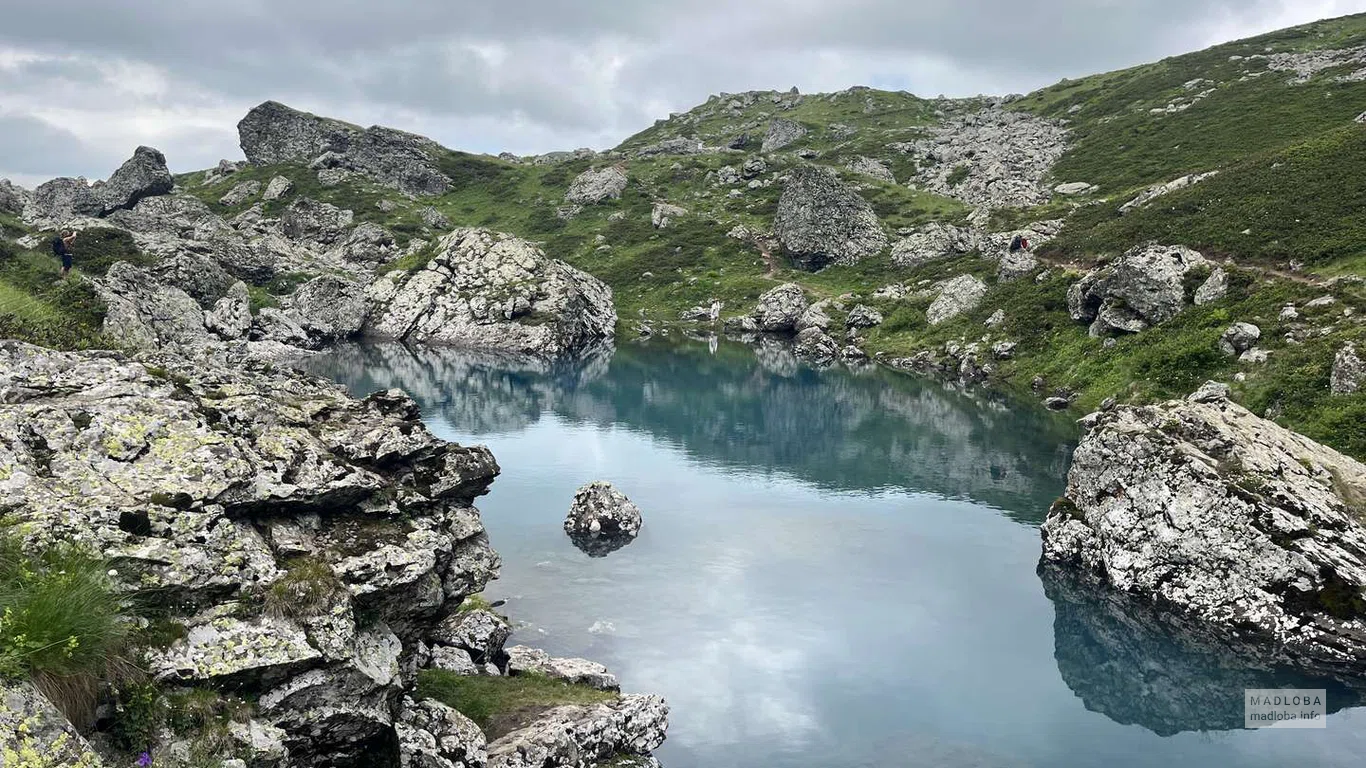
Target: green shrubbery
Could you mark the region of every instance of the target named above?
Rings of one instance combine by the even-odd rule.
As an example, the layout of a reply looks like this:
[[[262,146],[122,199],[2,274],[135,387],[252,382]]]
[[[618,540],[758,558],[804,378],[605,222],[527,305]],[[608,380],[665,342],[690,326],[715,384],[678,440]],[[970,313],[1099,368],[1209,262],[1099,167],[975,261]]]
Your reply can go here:
[[[30,680],[75,722],[89,721],[100,681],[124,678],[136,671],[130,659],[130,633],[123,615],[123,604],[110,586],[107,564],[65,544],[39,552],[26,551],[18,535],[0,532],[0,676]]]

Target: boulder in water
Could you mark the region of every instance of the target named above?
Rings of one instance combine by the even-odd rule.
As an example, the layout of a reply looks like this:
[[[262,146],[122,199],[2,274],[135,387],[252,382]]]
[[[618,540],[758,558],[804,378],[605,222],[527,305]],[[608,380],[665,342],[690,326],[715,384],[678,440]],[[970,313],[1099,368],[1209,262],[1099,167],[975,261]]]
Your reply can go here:
[[[578,546],[592,556],[602,556],[627,544],[636,538],[642,525],[640,509],[624,495],[607,482],[597,481],[584,486],[577,491],[563,525],[565,531]]]

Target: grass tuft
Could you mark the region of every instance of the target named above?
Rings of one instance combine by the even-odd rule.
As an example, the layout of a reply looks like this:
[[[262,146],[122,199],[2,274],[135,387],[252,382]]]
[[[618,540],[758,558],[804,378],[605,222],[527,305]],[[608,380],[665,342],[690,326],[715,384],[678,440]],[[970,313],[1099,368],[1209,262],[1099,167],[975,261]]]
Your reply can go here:
[[[524,674],[513,677],[462,676],[445,670],[424,670],[418,674],[417,698],[433,698],[455,709],[473,720],[492,740],[528,724],[546,710],[563,705],[582,705],[615,701],[619,698],[617,694],[579,685],[574,685],[535,674]]]

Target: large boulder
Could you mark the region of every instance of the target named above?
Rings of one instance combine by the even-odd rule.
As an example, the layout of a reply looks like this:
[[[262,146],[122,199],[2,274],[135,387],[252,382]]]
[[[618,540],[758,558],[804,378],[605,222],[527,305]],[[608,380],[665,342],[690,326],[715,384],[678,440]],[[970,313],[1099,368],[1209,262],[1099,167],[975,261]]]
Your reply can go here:
[[[609,200],[620,199],[628,183],[628,176],[622,168],[617,166],[608,166],[603,168],[584,171],[573,180],[564,198],[567,203],[583,205],[596,204]]]
[[[616,317],[610,288],[599,280],[547,255],[525,240],[481,229],[457,229],[439,240],[435,257],[425,268],[414,273],[395,271],[378,278],[367,290],[373,309],[364,331],[378,337],[557,357],[614,336]]]
[[[178,253],[158,264],[152,271],[158,280],[167,285],[179,288],[196,300],[202,308],[208,309],[213,307],[217,301],[225,296],[236,280],[215,260],[205,254],[187,250]]]
[[[752,316],[757,325],[757,330],[772,333],[795,333],[799,322],[809,306],[802,288],[795,283],[786,283],[770,290],[760,297]]]
[[[760,151],[766,153],[774,152],[784,148],[802,139],[808,134],[808,130],[802,125],[793,121],[781,118],[776,118],[771,121]]]
[[[105,215],[113,211],[133,208],[142,198],[169,194],[176,184],[168,169],[165,156],[159,151],[151,147],[139,146],[132,157],[121,166],[109,179],[94,190],[101,203],[100,215]]]
[[[1110,331],[1139,332],[1172,319],[1190,304],[1187,295],[1187,277],[1195,270],[1207,267],[1209,262],[1199,253],[1183,246],[1144,245],[1129,250],[1113,264],[1089,273],[1070,288],[1067,296],[1070,314],[1074,320],[1092,323],[1091,333],[1098,336]],[[1222,279],[1212,273],[1205,281]]]
[[[324,245],[332,245],[342,240],[354,221],[354,212],[328,203],[316,201],[305,197],[294,201],[280,217],[282,232],[291,239],[318,243]]]
[[[331,275],[324,275],[313,279],[298,288],[288,301],[289,314],[314,340],[327,341],[349,338],[358,334],[364,326],[369,309],[365,288],[362,284]]]
[[[283,238],[277,236],[278,246],[262,239],[250,239],[208,208],[201,200],[189,195],[167,195],[143,199],[131,209],[114,211],[106,220],[109,224],[129,231],[140,249],[149,255],[170,259],[186,251],[210,257],[236,278],[258,283],[270,280],[283,265],[299,272],[311,267],[313,261]]]
[[[928,323],[932,326],[936,326],[977,308],[986,295],[988,288],[981,280],[971,275],[962,275],[943,282],[938,286],[939,294],[926,311]]]
[[[439,160],[447,150],[429,139],[388,128],[376,126],[364,129],[347,123],[302,112],[273,101],[267,101],[251,110],[238,124],[240,144],[248,160],[258,166],[286,163],[314,163],[325,157],[322,165],[366,174],[377,181],[412,196],[439,195],[450,189],[452,182],[440,169]]]
[[[1252,348],[1261,337],[1261,331],[1259,327],[1250,323],[1240,322],[1234,324],[1224,331],[1219,342],[1219,348],[1224,355],[1231,357],[1236,357]]]
[[[237,340],[245,337],[251,329],[252,319],[250,304],[250,294],[246,284],[238,280],[228,290],[225,296],[217,300],[212,309],[205,314],[204,321],[206,328],[225,340]]]
[[[1265,661],[1360,675],[1366,668],[1366,532],[1361,503],[1366,497],[1366,466],[1266,420],[1229,401],[1227,386],[1209,384],[1187,399],[1151,406],[1119,406],[1083,419],[1087,431],[1075,451],[1065,497],[1053,506],[1042,529],[1044,560],[1094,575],[1100,582],[1184,618],[1233,648],[1245,648]]]
[[[584,486],[577,491],[564,521],[563,528],[576,545],[592,556],[604,555],[625,545],[637,537],[642,525],[642,517],[638,507],[609,483],[598,481]]]
[[[399,768],[483,768],[487,759],[485,736],[476,724],[463,714],[430,698],[417,702],[405,698],[394,727],[398,738]]]
[[[873,208],[830,169],[816,166],[803,166],[793,171],[779,202],[775,231],[784,248],[798,266],[810,270],[817,270],[830,264],[854,264],[879,252],[887,245],[887,237]]]
[[[615,701],[589,705],[557,707],[546,712],[529,725],[499,738],[488,745],[488,768],[575,768],[596,764],[618,756],[647,755],[663,743],[668,725],[669,708],[663,699],[656,696],[626,695]]]
[[[1336,354],[1330,380],[1330,391],[1335,395],[1348,395],[1357,393],[1366,383],[1366,365],[1358,355],[1356,351],[1355,345],[1349,343],[1343,346]]]
[[[512,628],[505,619],[487,609],[461,610],[448,618],[431,631],[429,639],[440,646],[457,648],[467,653],[472,661],[477,665],[499,662],[503,656],[503,646],[512,633]]]
[[[794,340],[794,352],[798,358],[818,366],[826,366],[832,364],[836,359],[840,351],[838,343],[821,328],[813,326],[800,331]]]

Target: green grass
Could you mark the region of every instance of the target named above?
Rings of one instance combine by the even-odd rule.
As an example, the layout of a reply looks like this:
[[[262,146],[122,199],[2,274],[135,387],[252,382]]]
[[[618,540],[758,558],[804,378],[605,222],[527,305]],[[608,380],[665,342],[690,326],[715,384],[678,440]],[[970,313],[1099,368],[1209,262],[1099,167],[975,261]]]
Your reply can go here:
[[[107,563],[69,546],[56,546],[40,552],[29,551],[17,536],[0,532],[0,676],[30,680],[75,722],[89,722],[101,681],[125,677],[135,669],[129,657],[130,633],[123,615],[123,604],[110,587]]]
[[[473,720],[492,740],[528,724],[547,709],[563,705],[582,705],[615,701],[620,696],[585,686],[573,685],[536,674],[526,674],[513,677],[463,676],[444,670],[424,670],[419,673],[416,695],[419,699],[432,698],[455,709]]]
[[[264,610],[269,614],[285,617],[302,618],[324,614],[334,606],[339,599],[349,597],[345,587],[327,562],[317,558],[301,557],[288,563],[285,576],[273,583],[265,593]]]

